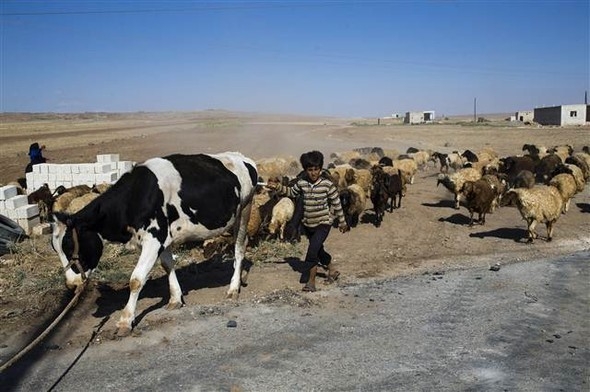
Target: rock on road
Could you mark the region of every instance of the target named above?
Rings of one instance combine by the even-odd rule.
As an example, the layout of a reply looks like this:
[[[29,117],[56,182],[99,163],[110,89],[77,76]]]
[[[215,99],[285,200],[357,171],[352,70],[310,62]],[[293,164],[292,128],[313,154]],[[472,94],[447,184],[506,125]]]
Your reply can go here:
[[[16,365],[0,377],[2,390],[37,391],[234,391],[420,391],[429,390],[588,391],[590,356],[590,275],[589,270],[590,250],[564,257],[503,265],[498,271],[479,268],[361,283],[322,290],[311,296],[330,297],[330,306],[299,307],[284,305],[255,303],[230,306],[220,314],[204,316],[195,308],[187,307],[173,312],[179,322],[172,325],[159,325],[137,337],[91,345],[87,350],[73,349],[50,350],[34,363]],[[229,320],[236,321],[237,327],[227,327]],[[159,316],[166,317],[167,311],[157,309]]]

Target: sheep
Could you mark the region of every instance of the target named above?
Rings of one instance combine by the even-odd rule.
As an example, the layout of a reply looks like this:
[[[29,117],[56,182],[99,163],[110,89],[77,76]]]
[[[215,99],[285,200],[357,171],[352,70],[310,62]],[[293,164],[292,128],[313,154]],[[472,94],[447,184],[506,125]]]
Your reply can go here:
[[[268,228],[270,235],[276,237],[278,231],[278,236],[281,241],[284,240],[284,236],[285,228],[286,224],[290,221],[293,216],[295,205],[291,199],[287,197],[282,197],[274,206],[272,209],[272,213],[270,222]]]
[[[358,224],[360,215],[363,213],[366,207],[366,195],[364,190],[357,184],[353,184],[339,191],[339,195],[346,220],[349,227],[356,227]]]
[[[524,144],[521,151],[525,151],[532,157],[540,160],[541,159],[548,154],[548,150],[547,147],[541,145],[537,146],[533,144]]]
[[[550,153],[556,154],[557,155],[561,158],[562,162],[565,162],[566,158],[572,154],[573,152],[573,147],[570,145],[560,145],[554,147],[547,151]]]
[[[337,165],[341,165],[349,162],[353,159],[357,158],[361,158],[361,154],[357,151],[345,151],[343,152],[335,152],[330,154],[330,157],[335,164]]]
[[[473,216],[476,211],[478,214],[478,221],[481,225],[485,225],[485,217],[487,213],[491,212],[493,203],[497,195],[493,185],[492,185],[485,179],[480,179],[475,181],[465,181],[461,189],[461,193],[465,196],[466,202],[466,206],[470,213],[470,221],[469,226],[473,226]]]
[[[390,195],[388,189],[389,175],[385,172],[381,166],[377,165],[371,169],[372,179],[370,198],[372,203],[375,216],[375,226],[378,227],[381,225]]]
[[[403,159],[399,160],[394,160],[393,163],[392,169],[386,170],[387,174],[397,174],[398,170],[400,170],[405,178],[407,184],[413,184],[415,175],[418,169],[417,163],[412,159]]]
[[[572,164],[580,168],[582,172],[584,180],[587,182],[590,178],[590,155],[583,153],[577,153],[565,159],[565,164]]]
[[[430,157],[432,153],[431,151],[424,150],[421,150],[410,153],[410,157],[416,162],[418,168],[424,169],[428,163],[430,159]]]
[[[564,173],[572,175],[575,181],[576,185],[577,192],[582,192],[585,186],[585,182],[582,170],[578,166],[571,164],[559,164],[550,175],[553,176]]]
[[[562,173],[556,175],[548,181],[548,185],[555,187],[559,192],[562,198],[563,202],[563,208],[562,213],[566,213],[569,209],[570,201],[577,192],[577,188],[576,183],[572,175],[566,173]]]
[[[99,183],[101,184],[96,184],[92,187],[91,191],[96,193],[101,194],[106,192],[112,185],[113,184],[105,183]]]
[[[101,194],[93,192],[89,192],[81,196],[74,198],[68,205],[65,212],[69,214],[74,214],[82,209],[87,205],[93,200],[97,198]]]
[[[535,184],[535,176],[531,171],[527,170],[523,170],[518,173],[510,183],[510,188],[524,188],[531,189]]]
[[[479,161],[478,156],[470,150],[465,150],[461,155],[462,158],[468,162],[473,162],[471,163],[477,162]]]
[[[485,147],[483,148],[477,152],[477,156],[479,161],[486,161],[491,162],[497,159],[498,159],[498,154],[493,148],[489,147]]]
[[[27,198],[28,204],[37,204],[39,211],[40,222],[47,222],[53,210],[54,196],[50,190],[48,184],[46,183],[40,187],[36,190],[28,195]]]
[[[257,169],[260,175],[266,178],[271,177],[279,177],[286,175],[295,175],[302,170],[299,161],[293,157],[289,156],[290,157],[275,157],[256,160]]]
[[[551,174],[558,165],[565,161],[557,155],[553,154],[549,154],[541,159],[535,168],[535,178],[537,183],[546,183],[549,179]]]
[[[354,158],[348,163],[355,169],[368,169],[372,166],[371,163],[367,160],[363,158]]]
[[[553,226],[562,213],[563,207],[563,200],[556,187],[551,186],[539,185],[530,189],[522,188],[511,189],[505,195],[502,200],[502,205],[516,205],[523,219],[527,222],[528,236],[527,243],[532,243],[538,236],[535,230],[537,223],[545,223],[547,231],[547,242],[551,241],[553,233]]]
[[[372,180],[372,176],[370,170],[364,169],[354,169],[354,175],[352,181],[348,182],[347,186],[354,184],[359,185],[364,191],[366,195],[370,195],[370,189]]]
[[[464,168],[455,173],[451,174],[439,174],[437,182],[437,188],[440,183],[448,190],[454,194],[454,198],[455,204],[454,209],[460,209],[461,190],[465,181],[476,181],[482,177],[481,172],[475,169],[471,168]]]
[[[447,155],[448,162],[448,166],[454,170],[455,172],[463,168],[465,161],[461,155],[457,152],[456,151]]]
[[[348,164],[341,164],[343,165],[338,165],[333,168],[327,169],[332,177],[337,188],[341,189],[351,184],[354,179],[354,169]]]
[[[54,193],[58,194],[60,196],[64,194],[64,193],[68,193],[72,194],[76,197],[78,197],[88,193],[92,192],[92,188],[86,185],[78,185],[68,188],[63,187],[65,186],[60,186],[55,189]]]
[[[500,159],[499,170],[501,173],[505,173],[508,177],[509,183],[512,183],[515,177],[523,170],[527,170],[531,172],[531,173],[535,173],[536,162],[529,156],[524,156],[520,157],[516,156],[508,156]]]
[[[486,174],[482,176],[482,179],[486,181],[491,185],[493,190],[494,190],[495,196],[492,203],[490,212],[493,212],[498,207],[501,200],[502,196],[505,192],[507,187],[507,182],[505,176],[503,175]]]
[[[439,170],[441,174],[442,173],[447,173],[449,169],[449,163],[448,154],[438,152],[434,152],[431,156],[430,160],[434,162],[439,162],[440,166]]]
[[[259,241],[262,227],[262,222],[263,220],[261,210],[261,206],[268,202],[270,199],[269,192],[261,187],[257,189],[256,194],[254,194],[250,217],[247,226],[247,230],[248,244],[250,247],[257,246]]]
[[[389,174],[389,181],[388,188],[389,194],[391,198],[390,207],[390,212],[392,212],[394,208],[401,208],[401,200],[405,193],[405,183],[403,179],[403,175],[399,169],[397,174]],[[398,200],[396,204],[396,195]]]
[[[353,151],[357,152],[366,159],[369,160],[377,160],[384,156],[385,155],[384,150],[380,147],[362,147],[360,148],[354,148]]]
[[[380,158],[378,162],[379,165],[382,166],[393,166],[393,159],[387,156],[383,156],[385,157]]]
[[[79,196],[75,193],[65,192],[55,198],[55,201],[53,205],[53,212],[65,212],[70,203]]]

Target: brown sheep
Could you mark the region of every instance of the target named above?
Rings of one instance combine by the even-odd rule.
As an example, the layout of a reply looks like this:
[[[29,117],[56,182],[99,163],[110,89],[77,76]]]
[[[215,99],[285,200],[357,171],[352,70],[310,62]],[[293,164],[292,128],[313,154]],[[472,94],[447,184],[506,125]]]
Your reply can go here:
[[[470,213],[470,221],[469,226],[473,226],[473,216],[476,211],[478,214],[478,221],[481,225],[485,225],[485,218],[487,213],[491,212],[493,203],[497,195],[491,184],[485,179],[481,179],[474,181],[465,181],[462,187],[461,191],[465,197],[466,201],[465,204]]]

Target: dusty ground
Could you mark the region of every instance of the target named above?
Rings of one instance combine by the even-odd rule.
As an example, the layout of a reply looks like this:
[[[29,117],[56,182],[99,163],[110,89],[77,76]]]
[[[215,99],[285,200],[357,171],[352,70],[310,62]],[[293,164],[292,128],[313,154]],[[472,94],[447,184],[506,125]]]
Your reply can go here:
[[[375,146],[404,152],[410,146],[444,152],[491,147],[502,156],[519,154],[525,142],[547,145],[570,144],[577,150],[590,143],[590,126],[566,128],[518,126],[504,122],[500,117],[489,123],[475,125],[464,119],[448,119],[439,124],[406,126],[371,120],[252,115],[210,111],[186,114],[132,115],[2,116],[0,126],[0,185],[20,178],[28,160],[26,154],[29,144],[36,141],[47,146],[45,156],[53,163],[94,162],[96,155],[118,153],[121,160],[142,161],[150,157],[175,153],[215,152],[235,150],[257,159],[278,156],[298,156],[305,151],[318,148],[328,158],[330,153]],[[526,227],[516,208],[502,208],[490,215],[485,226],[468,227],[468,211],[464,208],[453,210],[452,195],[442,187],[436,187],[437,168],[429,167],[419,173],[402,201],[402,208],[387,215],[381,228],[373,227],[370,209],[359,226],[344,235],[334,230],[326,244],[343,276],[334,286],[320,285],[320,293],[301,294],[297,260],[305,250],[305,242],[293,246],[265,245],[250,250],[247,255],[253,262],[247,286],[242,289],[240,301],[286,301],[296,306],[318,305],[331,307],[329,297],[321,294],[337,286],[362,279],[437,272],[480,265],[504,264],[568,253],[590,247],[590,193],[588,187],[572,201],[570,211],[557,222],[553,243],[544,241],[545,227],[538,228],[541,238],[532,245],[525,244]],[[48,244],[48,238],[42,237],[20,243],[18,253],[0,258],[0,358],[3,362],[40,330],[69,297],[65,290],[57,259]],[[126,280],[138,256],[112,247],[101,264],[104,270],[113,270],[113,264],[120,262],[126,266],[119,275],[99,274],[70,319],[63,322],[68,333],[59,333],[53,340],[60,346],[85,344],[99,323],[105,321],[100,334],[109,338],[128,296]],[[199,248],[179,248],[179,277],[187,306],[202,306],[201,314],[214,313],[223,300],[231,274],[231,263],[216,257],[205,261]],[[138,303],[138,331],[174,325],[171,318],[154,317],[154,310],[164,306],[168,297],[166,280],[156,268]]]

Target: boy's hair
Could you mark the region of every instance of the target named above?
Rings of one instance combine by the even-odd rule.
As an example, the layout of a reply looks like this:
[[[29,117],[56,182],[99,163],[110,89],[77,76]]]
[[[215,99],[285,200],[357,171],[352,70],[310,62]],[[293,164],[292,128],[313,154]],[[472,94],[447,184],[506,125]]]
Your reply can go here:
[[[300,156],[300,163],[304,170],[310,167],[317,167],[322,168],[323,166],[324,158],[322,153],[316,150],[304,153]]]

